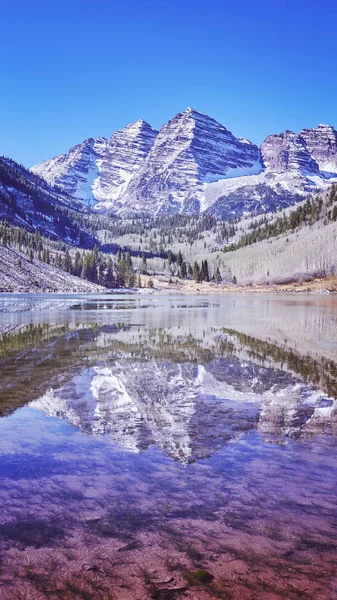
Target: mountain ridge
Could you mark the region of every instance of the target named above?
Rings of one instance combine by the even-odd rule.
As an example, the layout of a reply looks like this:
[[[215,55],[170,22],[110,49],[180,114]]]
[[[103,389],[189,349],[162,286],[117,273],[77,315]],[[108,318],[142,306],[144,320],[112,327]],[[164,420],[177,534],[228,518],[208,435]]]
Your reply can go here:
[[[214,119],[188,106],[185,111],[174,116],[157,131],[141,118],[112,134],[110,138],[89,138],[66,153],[32,167],[32,171],[45,178],[49,184],[56,185],[69,194],[98,211],[108,212],[125,217],[142,213],[152,216],[177,213],[196,214],[207,211],[219,218],[228,219],[248,214],[280,209],[295,203],[309,195],[324,190],[331,183],[337,181],[337,131],[330,125],[321,124],[311,129],[303,129],[297,133],[289,130],[268,136],[259,147],[245,138],[238,137]]]

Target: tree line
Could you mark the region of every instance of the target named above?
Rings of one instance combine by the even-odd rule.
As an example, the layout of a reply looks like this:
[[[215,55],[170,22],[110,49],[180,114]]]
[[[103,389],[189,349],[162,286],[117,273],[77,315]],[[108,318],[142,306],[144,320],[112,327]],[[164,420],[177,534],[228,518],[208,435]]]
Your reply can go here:
[[[224,247],[223,252],[231,252],[263,240],[276,237],[289,231],[293,231],[305,225],[312,225],[323,218],[325,225],[329,222],[337,220],[337,186],[333,185],[325,204],[321,197],[310,199],[310,198],[287,215],[284,213],[271,222],[267,222],[266,217],[263,217],[258,221],[251,223],[247,232],[242,236],[238,242],[230,244]]]
[[[5,222],[0,222],[0,245],[13,248],[26,255],[31,262],[38,260],[70,274],[109,288],[141,286],[140,276],[137,280],[130,252],[123,253],[119,251],[114,263],[111,257],[100,252],[96,245],[93,250],[81,250],[77,249],[75,253],[70,251],[69,247],[43,237],[39,231],[31,233],[22,228],[10,225]]]

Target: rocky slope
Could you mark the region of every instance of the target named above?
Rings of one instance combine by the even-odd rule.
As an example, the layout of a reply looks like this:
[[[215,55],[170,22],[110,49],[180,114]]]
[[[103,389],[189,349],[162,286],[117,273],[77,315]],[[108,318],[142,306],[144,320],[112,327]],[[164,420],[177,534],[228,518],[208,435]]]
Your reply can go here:
[[[109,139],[101,138],[89,138],[82,143],[71,149],[68,153],[43,162],[33,167],[32,171],[42,177],[51,185],[56,185],[65,192],[77,198],[86,204],[91,205],[101,201],[108,207],[114,200],[118,200],[124,186],[136,172],[149,151],[158,133],[142,119],[116,132]]]
[[[337,170],[337,131],[332,126],[321,124],[317,127],[312,129],[303,129],[300,134],[305,143],[308,150],[319,166],[320,171],[327,174],[336,174]]]
[[[288,130],[281,134],[268,136],[261,146],[261,152],[264,164],[267,169],[274,173],[283,173],[287,171],[297,171],[303,175],[319,175],[319,167],[317,163],[310,154],[303,136]]]
[[[304,129],[299,133],[288,131],[267,137],[260,148],[243,138],[237,138],[221,124],[208,116],[189,108],[174,117],[157,132],[143,121],[138,121],[113,134],[109,140],[102,138],[90,138],[64,155],[44,162],[33,167],[33,171],[83,202],[103,211],[108,209],[113,213],[124,216],[142,213],[153,215],[181,212],[196,214],[207,211],[221,218],[230,218],[249,213],[257,213],[283,208],[301,200],[308,195],[323,190],[337,179],[337,131],[329,125],[321,125],[312,129]]]
[[[0,245],[0,292],[75,292],[95,292],[104,291],[103,287],[89,282],[69,274],[52,266],[35,259],[31,263],[26,255],[13,249]]]
[[[198,213],[201,207],[204,184],[245,173],[252,174],[262,171],[258,147],[245,140],[239,140],[229,131],[213,119],[188,108],[184,113],[180,113],[162,127],[150,152],[138,172],[128,185],[122,197],[123,206],[120,212],[124,214],[135,211],[143,211],[151,214],[179,212]]]

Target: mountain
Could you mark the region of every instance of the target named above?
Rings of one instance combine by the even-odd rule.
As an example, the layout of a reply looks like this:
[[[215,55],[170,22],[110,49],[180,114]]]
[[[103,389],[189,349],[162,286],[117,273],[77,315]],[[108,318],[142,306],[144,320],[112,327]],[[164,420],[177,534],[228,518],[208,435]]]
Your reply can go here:
[[[337,174],[337,131],[332,126],[321,124],[317,127],[312,129],[304,129],[299,133],[305,142],[308,150],[319,166],[319,170],[328,174]]]
[[[250,213],[256,214],[284,208],[326,188],[337,179],[337,132],[332,126],[323,125],[297,133],[289,131],[268,136],[259,148],[244,138],[238,138],[217,121],[188,107],[183,113],[179,113],[157,132],[144,121],[140,120],[113,134],[109,140],[102,138],[90,138],[65,154],[35,166],[32,171],[70,195],[100,211],[108,210],[113,214],[126,216],[144,213],[152,216],[176,213],[194,214],[208,212],[217,217],[227,219]]]
[[[262,171],[259,148],[247,141],[239,139],[215,120],[188,107],[185,112],[178,114],[161,128],[152,148],[135,177],[129,183],[122,196],[122,214],[138,211],[143,211],[151,214],[180,212],[197,213],[201,211],[204,186],[211,182],[241,174],[252,174]]]
[[[304,199],[308,196],[325,190],[333,183],[337,181],[337,132],[333,127],[326,125],[321,125],[316,128],[303,130],[299,134],[288,130],[283,133],[268,136],[261,145],[260,149],[263,168],[260,174],[222,180],[209,184],[204,191],[203,208],[215,216],[228,219],[247,214],[256,214],[283,209]]]
[[[267,170],[276,173],[284,173],[288,171],[297,171],[303,175],[319,175],[319,167],[316,161],[310,154],[306,144],[305,140],[302,136],[288,130],[281,134],[271,135],[267,137],[261,146],[261,151],[264,164]]]
[[[51,185],[56,185],[63,191],[75,197],[85,204],[92,205],[103,201],[108,208],[120,196],[125,185],[136,172],[151,148],[158,132],[142,119],[112,134],[111,139],[99,138],[89,138],[82,143],[74,147],[66,154],[43,162],[33,167],[32,172],[42,177]]]

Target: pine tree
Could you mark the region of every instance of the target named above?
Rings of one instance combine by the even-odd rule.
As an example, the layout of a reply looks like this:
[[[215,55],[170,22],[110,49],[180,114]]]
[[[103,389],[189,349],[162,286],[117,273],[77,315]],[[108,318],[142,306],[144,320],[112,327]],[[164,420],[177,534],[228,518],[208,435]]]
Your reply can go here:
[[[107,267],[105,284],[107,288],[113,288],[115,285],[115,280],[113,270],[113,265],[111,257],[109,257],[107,261]]]
[[[8,234],[7,227],[6,223],[5,223],[2,228],[2,244],[5,246],[7,246],[8,240]]]
[[[73,274],[79,277],[80,277],[82,272],[83,266],[83,262],[81,254],[77,249],[75,256],[73,268]]]
[[[200,269],[198,264],[196,260],[194,263],[193,270],[193,278],[196,283],[200,282]]]
[[[142,254],[142,258],[141,273],[143,274],[147,274],[147,261],[146,256],[144,251]]]
[[[105,278],[104,263],[101,261],[100,260],[98,267],[98,282],[99,284],[104,286],[105,284]]]
[[[209,277],[208,266],[207,260],[203,260],[205,261],[202,261],[201,274],[200,276],[202,281],[206,281],[207,282],[209,281]]]
[[[67,272],[67,273],[71,273],[72,271],[72,260],[69,253],[69,250],[67,249],[64,255],[63,260],[63,265],[62,263],[63,270]]]

